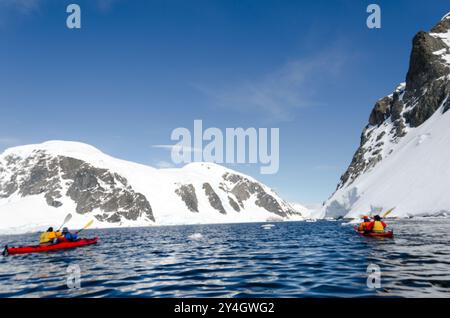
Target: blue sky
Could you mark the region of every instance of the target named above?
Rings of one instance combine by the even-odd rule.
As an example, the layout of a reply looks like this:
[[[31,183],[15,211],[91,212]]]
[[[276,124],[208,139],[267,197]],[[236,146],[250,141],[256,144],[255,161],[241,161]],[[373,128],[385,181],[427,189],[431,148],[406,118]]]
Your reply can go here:
[[[0,0],[0,111],[0,151],[11,146],[55,139],[84,141],[114,156],[155,166],[170,163],[170,152],[152,145],[171,144],[170,133],[177,127],[193,128],[193,119],[202,119],[204,127],[280,127],[280,171],[273,175],[259,175],[259,165],[234,165],[230,167],[253,176],[277,190],[286,200],[310,203],[320,203],[332,193],[358,145],[361,132],[376,100],[392,91],[406,76],[412,38],[417,31],[430,29],[450,8],[441,0],[415,1],[356,1],[352,0],[320,1],[231,0],[151,1],[95,0],[88,1],[34,0]],[[366,26],[366,6],[371,3],[380,4],[382,11],[382,29],[370,31]],[[82,30],[66,29],[66,6],[71,3],[80,4],[82,11]]]

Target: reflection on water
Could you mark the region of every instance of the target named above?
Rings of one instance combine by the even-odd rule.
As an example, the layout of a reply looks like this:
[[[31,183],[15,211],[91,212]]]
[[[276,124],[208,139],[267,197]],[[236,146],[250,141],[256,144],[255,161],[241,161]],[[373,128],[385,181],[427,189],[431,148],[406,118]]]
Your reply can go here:
[[[450,228],[450,220],[438,219],[399,221],[392,224],[396,233],[395,239],[378,239],[366,238],[355,234],[350,226],[341,226],[340,222],[319,221],[315,223],[295,222],[278,223],[268,231],[259,224],[210,225],[98,230],[86,231],[85,236],[100,236],[101,242],[97,245],[67,251],[4,257],[0,257],[0,297],[208,297],[362,297],[366,296],[399,297],[448,297],[450,293],[450,250],[448,236]],[[381,267],[381,288],[376,290],[366,287],[368,264],[375,264]],[[77,264],[81,269],[81,289],[70,290],[67,286],[67,266]],[[36,235],[0,237],[1,243],[13,245],[34,243]]]

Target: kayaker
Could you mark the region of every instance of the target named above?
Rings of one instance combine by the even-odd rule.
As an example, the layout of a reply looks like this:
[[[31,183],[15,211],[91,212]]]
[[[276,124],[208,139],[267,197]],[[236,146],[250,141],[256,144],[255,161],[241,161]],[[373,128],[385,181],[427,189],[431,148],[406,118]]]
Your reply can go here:
[[[362,217],[363,221],[363,222],[359,224],[358,229],[358,231],[363,232],[365,232],[367,230],[367,226],[371,221],[369,217],[368,216],[364,216]]]
[[[62,231],[62,237],[58,240],[63,241],[68,241],[72,242],[78,240],[78,234],[76,233],[71,233],[68,229],[67,227],[64,227]]]
[[[40,237],[39,243],[42,244],[54,243],[58,238],[62,236],[62,233],[57,231],[55,232],[53,228],[54,227],[49,227],[47,231],[41,234]]]
[[[386,227],[387,227],[387,224],[382,221],[381,222],[381,217],[378,215],[374,216],[374,218],[375,219],[366,226],[366,231],[380,233],[380,232],[384,232]]]

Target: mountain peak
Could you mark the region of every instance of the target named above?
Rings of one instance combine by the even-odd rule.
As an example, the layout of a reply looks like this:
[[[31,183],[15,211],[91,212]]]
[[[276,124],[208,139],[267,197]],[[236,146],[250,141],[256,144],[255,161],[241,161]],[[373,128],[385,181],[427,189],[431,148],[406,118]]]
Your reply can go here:
[[[437,25],[436,25],[431,29],[431,33],[446,33],[450,31],[450,12],[442,18]]]
[[[42,143],[36,144],[32,144],[14,147],[6,149],[3,154],[6,155],[14,153],[15,154],[24,156],[28,155],[32,152],[42,150],[52,154],[62,154],[66,155],[71,153],[76,154],[74,153],[90,155],[88,154],[103,154],[100,150],[92,146],[85,143],[73,141],[54,140],[50,140]]]

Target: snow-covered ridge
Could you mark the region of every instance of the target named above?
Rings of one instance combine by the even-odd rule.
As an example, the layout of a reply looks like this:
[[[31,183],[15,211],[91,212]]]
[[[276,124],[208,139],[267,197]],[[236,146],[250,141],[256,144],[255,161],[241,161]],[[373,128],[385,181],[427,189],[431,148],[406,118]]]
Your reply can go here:
[[[432,53],[440,57],[446,64],[450,65],[450,13],[447,13],[441,20],[440,24],[437,25],[429,35],[433,37],[440,40],[444,43],[446,47],[438,49]]]
[[[85,157],[90,155],[92,156],[105,155],[98,149],[93,146],[81,142],[69,141],[56,140],[52,140],[37,144],[32,144],[13,147],[6,149],[1,156],[5,156],[13,154],[24,156],[28,156],[37,150],[44,150],[52,154],[67,155],[77,155]]]
[[[271,189],[253,178],[213,163],[191,163],[181,168],[161,169],[114,158],[89,145],[77,142],[57,141],[49,141],[41,144],[29,145],[7,149],[0,157],[0,230],[13,229],[34,229],[56,223],[69,212],[74,214],[73,226],[80,226],[88,220],[94,218],[98,227],[162,225],[264,221],[274,217],[285,220],[300,216],[288,203],[284,201]]]
[[[1,155],[3,157],[10,155],[16,155],[24,158],[38,151],[43,151],[50,155],[60,156],[64,156],[81,160],[88,162],[98,167],[110,168],[114,166],[119,169],[124,166],[133,166],[142,169],[155,169],[152,167],[124,160],[118,159],[104,153],[93,146],[82,142],[57,140],[51,140],[38,144],[34,144],[12,147],[5,150]]]
[[[440,57],[445,63],[450,64],[450,29],[446,31],[448,32],[440,33],[430,33],[430,35],[440,40],[445,43],[446,47],[433,52],[433,54],[434,54]]]

